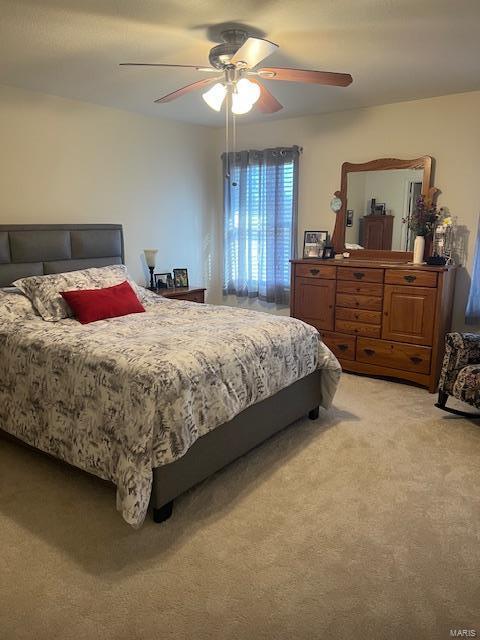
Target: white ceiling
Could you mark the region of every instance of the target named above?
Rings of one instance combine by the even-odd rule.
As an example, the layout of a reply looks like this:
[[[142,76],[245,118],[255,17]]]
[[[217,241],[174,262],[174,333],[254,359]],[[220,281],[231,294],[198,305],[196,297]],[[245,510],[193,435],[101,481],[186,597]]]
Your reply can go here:
[[[208,63],[208,51],[215,44],[207,39],[208,26],[229,21],[244,23],[262,31],[281,47],[265,64],[351,73],[355,82],[348,88],[310,86],[270,81],[266,83],[285,108],[276,115],[249,114],[245,119],[256,120],[334,111],[480,89],[480,0],[242,0],[236,3],[216,0],[0,0],[0,83],[123,109],[196,123],[221,126],[224,117],[207,108],[199,92],[164,105],[153,105],[153,99],[206,76],[195,71],[124,68],[116,66],[123,61],[163,62],[204,65]]]

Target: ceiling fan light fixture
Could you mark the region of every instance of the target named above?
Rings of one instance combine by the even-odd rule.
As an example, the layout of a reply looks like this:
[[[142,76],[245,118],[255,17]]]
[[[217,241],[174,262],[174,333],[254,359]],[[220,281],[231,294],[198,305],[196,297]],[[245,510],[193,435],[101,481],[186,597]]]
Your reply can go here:
[[[231,110],[233,114],[238,115],[242,115],[248,113],[253,108],[253,104],[250,100],[240,93],[234,92],[232,95],[232,103]]]
[[[245,101],[249,101],[252,105],[256,103],[260,97],[260,89],[259,85],[251,81],[246,78],[241,78],[237,83],[237,91],[242,97]]]
[[[221,83],[217,83],[206,92],[201,95],[209,107],[218,112],[220,111],[227,92],[227,89],[225,85]]]
[[[241,78],[236,84],[235,88],[232,94],[232,112],[236,115],[241,115],[249,112],[260,97],[261,93],[259,85],[250,81],[245,78]]]

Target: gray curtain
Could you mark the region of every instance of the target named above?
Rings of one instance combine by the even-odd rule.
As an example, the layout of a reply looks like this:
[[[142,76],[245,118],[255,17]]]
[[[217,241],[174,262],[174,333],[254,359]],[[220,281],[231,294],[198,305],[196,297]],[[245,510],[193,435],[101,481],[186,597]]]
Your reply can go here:
[[[295,146],[288,148],[279,148],[244,151],[222,155],[224,180],[224,295],[231,294],[241,297],[254,297],[281,305],[288,305],[290,293],[290,259],[296,257],[297,235],[299,147]]]

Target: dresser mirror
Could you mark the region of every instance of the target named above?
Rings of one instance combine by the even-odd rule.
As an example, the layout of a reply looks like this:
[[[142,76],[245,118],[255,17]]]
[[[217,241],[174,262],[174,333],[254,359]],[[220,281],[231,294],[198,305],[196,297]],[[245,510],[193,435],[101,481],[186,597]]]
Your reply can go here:
[[[335,193],[334,199],[338,209],[333,237],[333,244],[337,252],[349,252],[353,258],[410,259],[413,248],[414,237],[409,228],[408,221],[415,208],[418,197],[422,194],[427,195],[431,187],[432,159],[429,155],[411,160],[404,160],[389,158],[375,160],[359,164],[345,162],[342,166],[341,189]]]

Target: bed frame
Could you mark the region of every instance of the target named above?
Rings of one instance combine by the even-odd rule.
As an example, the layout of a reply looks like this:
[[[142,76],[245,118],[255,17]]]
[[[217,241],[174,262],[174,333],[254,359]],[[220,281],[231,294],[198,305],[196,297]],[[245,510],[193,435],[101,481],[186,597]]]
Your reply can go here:
[[[52,224],[50,225],[0,225],[0,287],[9,287],[16,279],[36,275],[44,275],[124,263],[124,246],[122,225],[114,224],[90,224],[73,225]]]
[[[173,499],[260,444],[307,413],[312,420],[318,418],[321,401],[321,371],[316,371],[274,395],[246,409],[229,422],[225,423],[197,440],[184,456],[174,462],[154,469],[151,502],[155,522],[162,522],[172,515]],[[53,224],[49,225],[0,225],[0,287],[8,287],[18,278],[30,276],[57,273],[107,265],[124,263],[124,243],[122,226],[114,224],[69,225]]]

